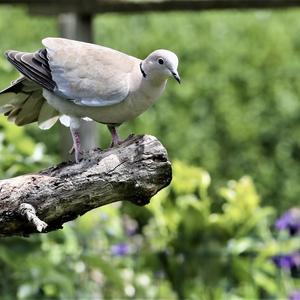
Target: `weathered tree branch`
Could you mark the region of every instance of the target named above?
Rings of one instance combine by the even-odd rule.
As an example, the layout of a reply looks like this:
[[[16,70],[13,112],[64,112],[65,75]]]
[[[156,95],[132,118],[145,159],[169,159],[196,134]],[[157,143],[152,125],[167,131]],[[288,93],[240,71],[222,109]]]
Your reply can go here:
[[[55,167],[51,167],[36,174],[26,175],[0,181],[0,236],[25,235],[35,232],[50,231],[62,228],[62,224],[75,218],[94,208],[118,201],[130,201],[138,205],[144,205],[148,203],[153,195],[170,183],[172,175],[171,170],[171,165],[167,157],[167,152],[160,142],[154,136],[136,136],[129,139],[118,147],[103,151],[99,150],[92,150],[87,157],[78,164],[72,163],[63,163]]]

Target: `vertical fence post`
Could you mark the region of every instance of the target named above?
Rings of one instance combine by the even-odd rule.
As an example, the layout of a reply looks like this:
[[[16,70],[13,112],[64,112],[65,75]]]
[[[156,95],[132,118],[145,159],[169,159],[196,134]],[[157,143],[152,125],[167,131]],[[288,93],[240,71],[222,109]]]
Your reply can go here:
[[[93,32],[92,27],[93,15],[89,14],[82,14],[66,13],[64,14],[60,14],[58,18],[60,36],[63,37],[82,41],[87,42],[93,42]],[[99,132],[97,129],[97,125],[95,122],[91,122],[81,121],[80,131],[82,148],[83,150],[87,150],[99,146]],[[72,141],[69,129],[61,125],[60,130],[60,146],[62,159],[66,160],[70,158],[69,151],[72,145]]]

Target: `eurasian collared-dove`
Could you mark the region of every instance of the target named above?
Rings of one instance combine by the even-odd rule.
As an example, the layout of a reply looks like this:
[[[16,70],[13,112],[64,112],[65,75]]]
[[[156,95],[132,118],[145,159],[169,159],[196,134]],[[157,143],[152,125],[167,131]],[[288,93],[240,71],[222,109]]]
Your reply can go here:
[[[0,112],[5,114],[11,121],[20,126],[37,121],[40,128],[49,129],[59,119],[64,125],[69,127],[72,135],[76,162],[79,162],[80,150],[79,119],[90,119],[107,125],[112,135],[112,146],[121,144],[115,127],[124,122],[136,117],[148,109],[163,92],[168,78],[172,75],[180,84],[180,78],[177,71],[178,63],[178,58],[173,52],[166,50],[157,50],[153,52],[144,60],[139,59],[106,47],[62,38],[45,38],[42,42],[45,48],[33,53],[28,53],[16,51],[7,51],[6,55],[8,60],[24,75],[12,83],[11,86],[0,92]]]

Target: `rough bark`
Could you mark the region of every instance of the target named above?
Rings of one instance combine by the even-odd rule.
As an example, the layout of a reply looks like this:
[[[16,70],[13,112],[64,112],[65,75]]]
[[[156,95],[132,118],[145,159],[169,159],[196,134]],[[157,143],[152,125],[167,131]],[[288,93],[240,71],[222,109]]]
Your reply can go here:
[[[172,176],[170,163],[168,159],[166,150],[154,136],[135,136],[127,140],[120,146],[103,151],[97,149],[84,154],[85,158],[78,163],[68,162],[47,169],[35,174],[26,175],[0,181],[0,236],[21,235],[27,235],[34,232],[42,231],[46,232],[62,228],[62,224],[79,216],[94,208],[118,201],[130,201],[138,205],[144,205],[148,203],[153,195],[170,183]]]

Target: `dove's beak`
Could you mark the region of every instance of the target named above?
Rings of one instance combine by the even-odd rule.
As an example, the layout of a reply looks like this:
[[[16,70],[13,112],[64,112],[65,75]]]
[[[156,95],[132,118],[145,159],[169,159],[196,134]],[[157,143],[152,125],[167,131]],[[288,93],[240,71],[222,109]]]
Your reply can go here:
[[[172,71],[172,74],[176,81],[177,81],[180,85],[181,81],[180,77],[177,71],[176,72]]]

